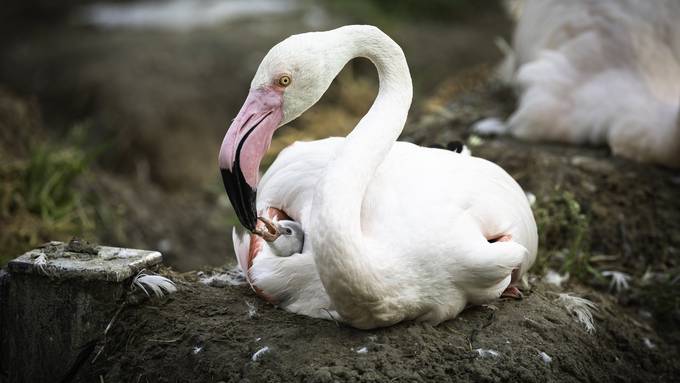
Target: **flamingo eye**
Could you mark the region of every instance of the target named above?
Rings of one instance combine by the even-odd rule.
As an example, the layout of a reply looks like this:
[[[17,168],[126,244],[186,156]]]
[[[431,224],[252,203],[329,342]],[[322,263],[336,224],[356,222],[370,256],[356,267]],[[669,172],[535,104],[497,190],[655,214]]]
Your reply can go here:
[[[290,84],[292,80],[290,76],[288,75],[281,75],[283,76],[279,77],[278,84],[281,86],[286,87]]]

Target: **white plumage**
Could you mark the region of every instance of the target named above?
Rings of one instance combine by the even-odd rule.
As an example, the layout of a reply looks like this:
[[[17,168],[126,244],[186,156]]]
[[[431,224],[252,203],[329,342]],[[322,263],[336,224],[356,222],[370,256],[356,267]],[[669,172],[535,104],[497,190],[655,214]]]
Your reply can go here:
[[[676,0],[643,1],[631,0],[589,0],[571,1],[549,0],[514,1],[513,11],[519,18],[514,37],[513,48],[501,69],[501,75],[519,87],[520,105],[505,124],[513,135],[528,140],[543,140],[582,144],[609,144],[614,154],[644,162],[651,162],[673,167],[680,167],[680,22],[680,3]],[[498,133],[498,125],[483,121],[475,126],[479,132]]]
[[[132,286],[141,289],[147,296],[151,297],[152,294],[159,298],[173,293],[177,291],[177,287],[173,281],[165,277],[158,275],[148,274],[142,271],[141,271],[132,279]]]
[[[253,89],[276,74],[282,63],[293,62],[306,77],[319,76],[310,84],[327,84],[319,90],[315,85],[305,87],[309,92],[322,94],[332,79],[348,60],[358,56],[367,57],[376,65],[380,78],[380,91],[372,108],[347,138],[332,138],[311,142],[298,142],[282,151],[257,185],[257,211],[261,213],[272,207],[281,210],[304,228],[305,238],[303,252],[286,257],[276,257],[265,242],[254,258],[250,257],[251,234],[240,236],[234,231],[235,251],[248,280],[261,295],[290,311],[311,316],[341,320],[361,329],[385,326],[404,320],[416,320],[437,323],[454,317],[468,304],[477,304],[498,298],[512,283],[517,285],[535,260],[537,244],[536,226],[527,198],[519,185],[501,168],[486,160],[441,149],[430,149],[395,141],[403,127],[411,100],[411,79],[402,50],[376,27],[350,26],[327,32],[296,35],[278,44],[264,59],[253,82]],[[296,92],[284,95],[283,114],[294,118],[316,102],[288,101]],[[317,53],[302,62],[296,55],[302,47]]]

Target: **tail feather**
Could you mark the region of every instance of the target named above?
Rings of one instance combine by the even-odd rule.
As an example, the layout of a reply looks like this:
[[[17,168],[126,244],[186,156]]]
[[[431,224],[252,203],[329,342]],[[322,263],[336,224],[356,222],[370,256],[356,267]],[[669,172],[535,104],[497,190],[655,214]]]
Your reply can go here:
[[[524,246],[512,241],[497,242],[490,243],[469,256],[468,261],[465,266],[465,274],[467,279],[474,284],[495,284],[512,275],[515,270],[522,270],[522,266],[527,263],[529,256],[529,252]]]
[[[529,252],[524,246],[512,241],[488,243],[469,256],[462,272],[461,284],[469,302],[475,304],[480,304],[500,297],[504,290],[513,284],[517,275],[520,275],[523,265],[527,263]]]

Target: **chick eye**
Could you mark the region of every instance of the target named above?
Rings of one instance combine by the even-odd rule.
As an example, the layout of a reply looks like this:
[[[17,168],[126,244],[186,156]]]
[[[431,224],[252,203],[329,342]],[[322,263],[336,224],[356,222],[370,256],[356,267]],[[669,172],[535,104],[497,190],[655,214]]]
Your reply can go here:
[[[280,86],[286,87],[290,84],[292,80],[290,76],[288,75],[283,75],[279,78],[278,82]]]
[[[292,230],[289,228],[285,228],[283,231],[285,235],[290,235],[292,234]]]

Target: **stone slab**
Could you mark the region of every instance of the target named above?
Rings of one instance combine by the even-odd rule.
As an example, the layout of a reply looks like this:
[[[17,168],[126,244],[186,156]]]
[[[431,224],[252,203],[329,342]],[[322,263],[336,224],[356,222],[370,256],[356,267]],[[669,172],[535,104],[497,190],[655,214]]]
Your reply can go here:
[[[115,247],[101,246],[95,248],[94,253],[70,251],[67,244],[55,241],[44,245],[39,248],[31,250],[8,263],[7,268],[12,273],[34,274],[47,276],[51,278],[64,279],[78,278],[84,280],[97,280],[113,282],[122,282],[142,270],[160,264],[163,260],[160,252],[154,251]]]

